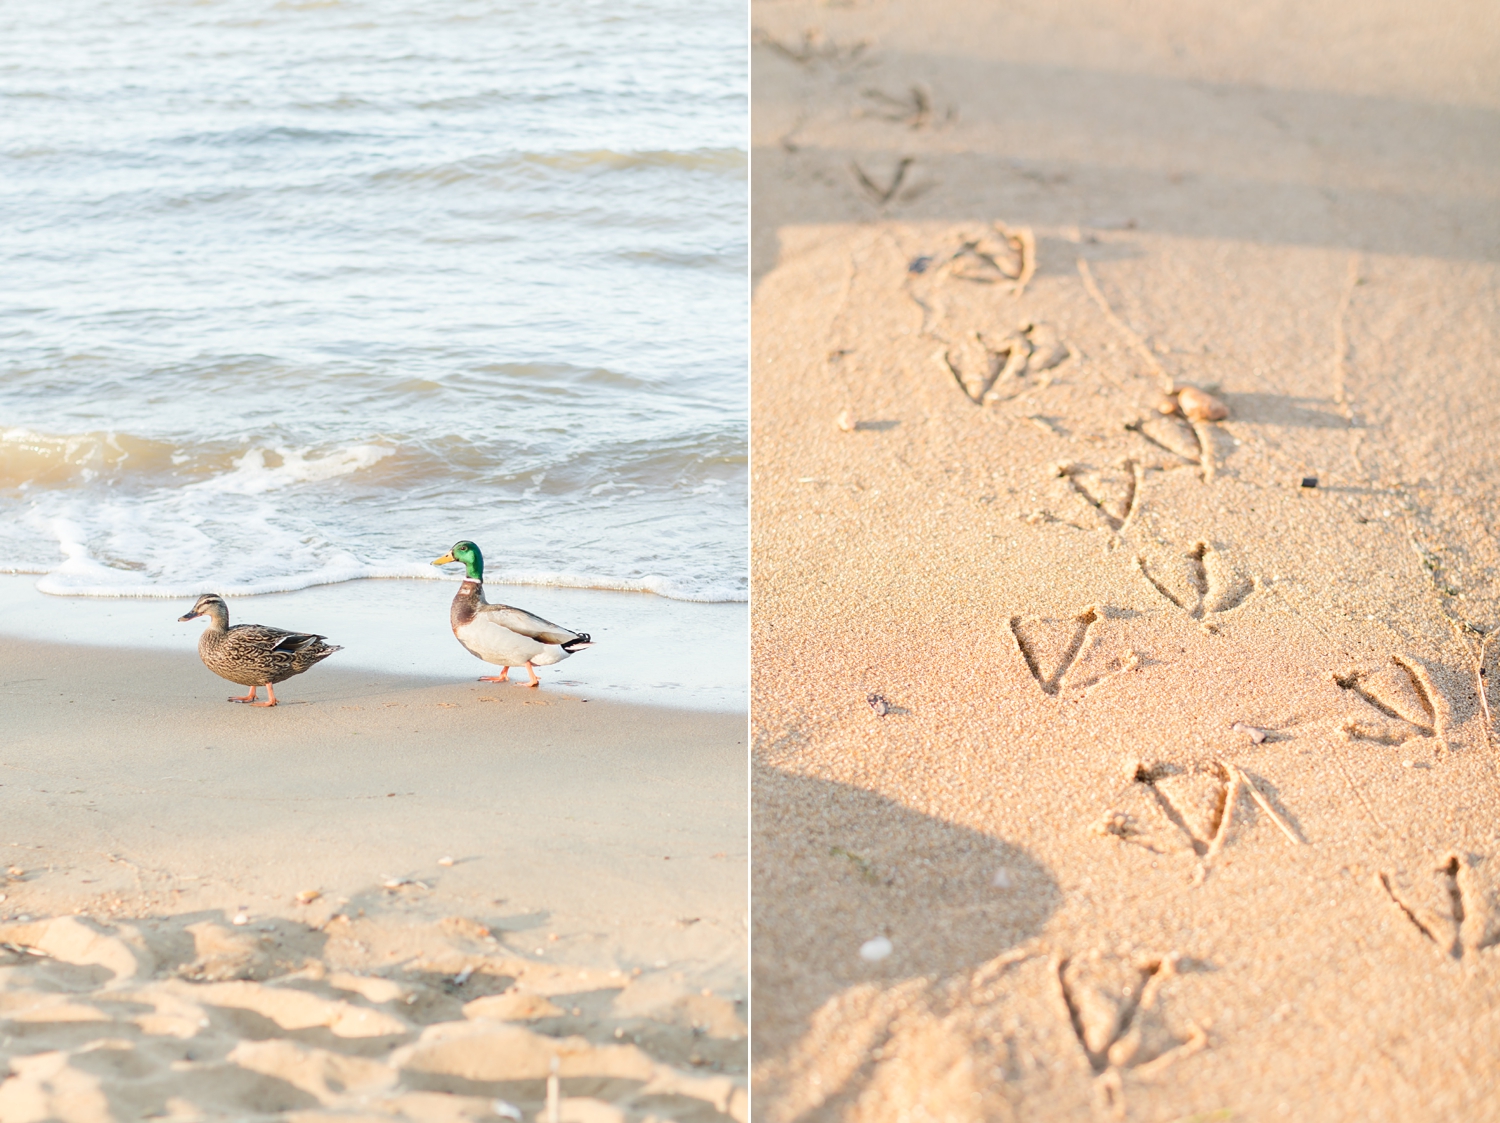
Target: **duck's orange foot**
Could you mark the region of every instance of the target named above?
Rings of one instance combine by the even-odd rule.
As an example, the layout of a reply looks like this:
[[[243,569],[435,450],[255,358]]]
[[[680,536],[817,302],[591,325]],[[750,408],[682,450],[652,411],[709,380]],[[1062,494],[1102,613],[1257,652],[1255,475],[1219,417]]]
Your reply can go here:
[[[270,684],[266,684],[269,701],[257,701],[257,694],[260,686],[252,687],[249,694],[245,696],[232,696],[228,701],[248,704],[263,708],[278,705],[274,694],[274,690]]]
[[[495,683],[508,682],[508,667],[505,674],[494,676],[482,677],[477,681]]]
[[[529,688],[537,688],[540,684],[540,680],[536,674],[535,669],[532,663],[528,661],[526,667],[530,675],[531,681],[526,684]]]

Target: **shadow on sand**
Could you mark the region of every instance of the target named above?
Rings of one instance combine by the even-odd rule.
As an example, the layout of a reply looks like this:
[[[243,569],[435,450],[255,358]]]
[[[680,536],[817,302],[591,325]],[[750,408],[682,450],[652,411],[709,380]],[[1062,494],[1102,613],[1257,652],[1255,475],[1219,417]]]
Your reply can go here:
[[[753,935],[754,1051],[757,1067],[775,1064],[802,1040],[819,1009],[841,992],[864,983],[889,988],[918,977],[934,981],[974,970],[1037,935],[1062,897],[1052,874],[1026,852],[995,837],[916,812],[878,794],[834,782],[792,775],[756,762],[753,778]],[[893,946],[888,957],[871,963],[861,956],[862,945],[883,935]],[[858,1096],[869,1066],[837,1095],[842,1102]]]

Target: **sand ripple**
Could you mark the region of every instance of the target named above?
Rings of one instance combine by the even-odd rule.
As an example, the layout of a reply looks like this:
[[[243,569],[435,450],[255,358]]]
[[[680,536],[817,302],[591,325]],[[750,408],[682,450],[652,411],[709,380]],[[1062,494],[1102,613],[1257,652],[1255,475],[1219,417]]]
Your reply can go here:
[[[214,914],[201,913],[105,926],[74,915],[0,926],[0,1117],[11,1123],[205,1117],[421,1121],[491,1119],[513,1107],[524,1118],[544,1118],[549,1075],[560,1079],[559,1119],[583,1123],[672,1119],[747,1119],[744,1026],[731,1000],[687,987],[680,972],[640,973],[535,962],[504,951],[477,922],[459,916],[423,926],[340,916],[320,927],[280,922],[236,927]]]

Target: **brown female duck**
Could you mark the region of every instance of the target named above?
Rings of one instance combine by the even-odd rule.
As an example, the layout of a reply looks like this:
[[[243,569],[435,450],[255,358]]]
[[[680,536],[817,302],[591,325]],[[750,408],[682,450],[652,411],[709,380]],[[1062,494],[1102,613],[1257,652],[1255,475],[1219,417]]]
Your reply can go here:
[[[179,618],[181,623],[204,615],[210,620],[199,641],[199,655],[208,668],[226,680],[250,687],[249,695],[232,697],[227,700],[265,707],[277,705],[272,685],[303,672],[342,647],[324,643],[325,636],[290,631],[262,625],[242,624],[229,627],[227,604],[218,594],[205,594],[199,598],[191,611]],[[269,701],[256,701],[257,692],[260,685],[266,686]]]

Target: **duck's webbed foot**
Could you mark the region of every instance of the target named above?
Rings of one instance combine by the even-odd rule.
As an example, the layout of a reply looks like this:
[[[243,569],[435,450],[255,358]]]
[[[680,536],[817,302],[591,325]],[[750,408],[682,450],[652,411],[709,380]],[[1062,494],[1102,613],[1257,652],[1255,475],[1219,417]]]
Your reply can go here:
[[[496,676],[481,677],[478,681],[500,683],[509,681],[509,677],[510,666],[505,666],[500,675]]]
[[[257,693],[260,686],[250,686],[249,693],[245,696],[231,696],[228,700],[232,702],[257,704]]]
[[[266,686],[269,700],[264,702],[255,702],[254,705],[261,707],[273,707],[278,704],[274,694],[274,690],[271,683],[267,683]]]
[[[535,668],[532,663],[528,660],[526,667],[530,675],[530,682],[526,684],[529,688],[537,688],[540,684],[540,680],[536,674]]]

